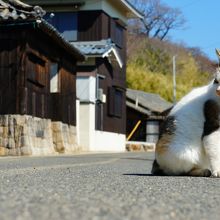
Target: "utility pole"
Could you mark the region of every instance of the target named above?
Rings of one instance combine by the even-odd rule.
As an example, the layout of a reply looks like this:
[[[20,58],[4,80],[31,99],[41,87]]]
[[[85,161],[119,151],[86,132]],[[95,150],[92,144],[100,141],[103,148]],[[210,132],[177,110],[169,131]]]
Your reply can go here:
[[[175,105],[176,101],[176,56],[173,56],[173,61],[172,59],[173,63],[173,102]]]

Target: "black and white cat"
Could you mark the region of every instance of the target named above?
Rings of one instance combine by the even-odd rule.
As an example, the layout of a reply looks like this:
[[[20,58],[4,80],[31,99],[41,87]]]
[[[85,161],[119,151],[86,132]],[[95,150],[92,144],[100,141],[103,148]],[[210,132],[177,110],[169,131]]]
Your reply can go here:
[[[179,101],[170,112],[165,122],[162,134],[156,146],[155,159],[152,169],[152,174],[175,175],[206,176],[220,177],[220,122],[219,118],[220,110],[220,68],[216,72],[214,80],[207,85],[193,90]]]

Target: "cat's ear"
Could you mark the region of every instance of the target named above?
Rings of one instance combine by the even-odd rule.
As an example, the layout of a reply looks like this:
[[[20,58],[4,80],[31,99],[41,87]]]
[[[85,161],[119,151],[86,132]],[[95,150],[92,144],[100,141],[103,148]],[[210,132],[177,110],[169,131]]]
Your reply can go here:
[[[219,58],[220,56],[220,49],[215,48],[216,53]]]
[[[217,72],[219,76],[220,70],[220,49],[215,48],[215,51],[218,58],[218,66],[216,72],[216,74]]]

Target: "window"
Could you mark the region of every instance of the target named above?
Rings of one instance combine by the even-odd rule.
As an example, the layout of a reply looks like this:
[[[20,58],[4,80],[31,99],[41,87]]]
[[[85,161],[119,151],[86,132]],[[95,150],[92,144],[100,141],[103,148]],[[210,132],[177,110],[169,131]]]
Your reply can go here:
[[[27,74],[27,78],[30,83],[34,83],[37,87],[38,86],[42,87],[46,85],[46,76],[45,61],[38,56],[32,53],[28,53],[28,58],[26,66]]]
[[[121,117],[122,115],[122,102],[123,94],[121,90],[115,89],[115,116]]]
[[[77,39],[77,14],[74,12],[56,12],[52,14],[54,15],[52,17],[51,15],[52,13],[47,13],[45,17],[45,19],[57,29],[67,41],[76,41]]]
[[[119,21],[114,19],[113,21],[112,19],[111,28],[111,36],[113,41],[118,47],[123,48],[124,42],[124,31],[125,31],[123,26],[122,23],[121,25]]]
[[[108,96],[109,96],[108,100],[110,101],[108,102],[109,108],[109,115],[117,117],[122,117],[122,113],[123,97],[123,90],[122,90],[119,88],[114,87],[110,87],[109,90]]]
[[[59,92],[59,77],[58,64],[56,63],[51,63],[50,70],[50,91],[51,93],[55,93]]]
[[[124,41],[123,36],[123,31],[124,31],[122,26],[121,26],[118,24],[116,24],[115,36],[116,42],[117,45],[122,48],[123,46],[123,39]]]
[[[96,97],[96,93],[95,95],[96,89],[96,81],[95,77],[89,76],[81,76],[83,77],[78,76],[77,78],[76,85],[77,98],[79,98],[81,102],[90,102],[95,103]]]

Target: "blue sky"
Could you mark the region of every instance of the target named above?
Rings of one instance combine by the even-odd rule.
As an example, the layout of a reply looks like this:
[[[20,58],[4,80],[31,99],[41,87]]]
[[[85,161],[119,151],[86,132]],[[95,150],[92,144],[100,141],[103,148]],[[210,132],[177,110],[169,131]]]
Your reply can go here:
[[[161,0],[165,3],[171,7],[178,8],[182,11],[185,17],[186,21],[185,28],[181,30],[176,30],[171,31],[169,35],[173,41],[178,42],[185,42],[186,46],[193,47],[200,47],[204,53],[208,55],[211,59],[217,61],[217,58],[215,52],[215,48],[220,48],[220,0]]]

